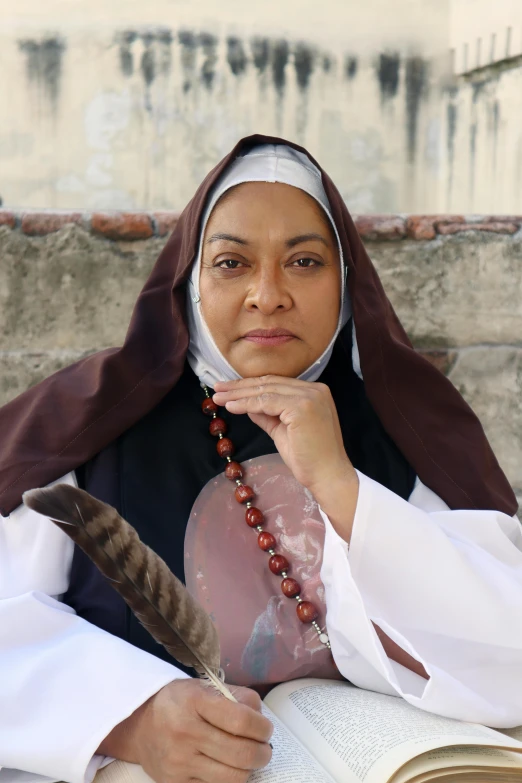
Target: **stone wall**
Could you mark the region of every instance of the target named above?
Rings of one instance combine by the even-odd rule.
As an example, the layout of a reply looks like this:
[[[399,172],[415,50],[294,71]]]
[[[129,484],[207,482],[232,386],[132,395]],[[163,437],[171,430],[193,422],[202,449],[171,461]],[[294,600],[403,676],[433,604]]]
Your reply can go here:
[[[520,497],[522,485],[522,216],[466,217],[457,215],[425,216],[382,215],[356,217],[357,227],[378,269],[385,288],[415,346],[447,374],[481,418],[497,456]],[[0,209],[0,404],[10,399],[59,368],[91,352],[123,341],[134,300],[176,220],[174,213],[98,213],[12,212]]]

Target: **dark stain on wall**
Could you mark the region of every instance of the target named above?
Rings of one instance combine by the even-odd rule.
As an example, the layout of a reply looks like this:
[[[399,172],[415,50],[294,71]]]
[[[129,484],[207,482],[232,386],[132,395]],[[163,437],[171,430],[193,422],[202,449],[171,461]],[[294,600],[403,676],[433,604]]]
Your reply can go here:
[[[64,40],[57,36],[50,36],[41,40],[27,39],[20,40],[18,43],[20,51],[24,53],[26,60],[26,71],[28,79],[44,92],[49,100],[54,111],[56,111],[59,97],[62,68],[62,60],[66,45]]]
[[[322,57],[322,65],[323,71],[328,74],[331,70],[333,65],[332,59],[329,55],[325,54]]]
[[[349,80],[354,79],[357,73],[358,67],[358,61],[356,57],[348,54],[345,58],[344,69],[345,77]]]
[[[289,47],[287,41],[283,39],[280,39],[272,42],[271,53],[272,79],[277,92],[282,96],[286,82],[286,78],[285,71],[289,56]]]
[[[450,167],[453,163],[454,157],[455,140],[457,121],[457,108],[453,103],[449,103],[447,107],[447,146],[448,158],[450,162]]]
[[[217,59],[217,44],[218,42],[216,36],[209,33],[201,33],[199,38],[205,57],[201,70],[201,77],[204,84],[208,90],[211,90],[214,82]]]
[[[236,76],[243,74],[247,66],[247,59],[243,45],[239,38],[230,36],[227,40],[227,60],[233,74]]]
[[[475,177],[476,155],[477,122],[475,121],[470,126],[469,151],[470,157],[469,180],[469,193],[470,203],[473,204],[475,189]]]
[[[298,43],[295,48],[294,53],[294,64],[298,85],[301,90],[306,90],[308,86],[314,67],[315,53],[314,49],[310,46],[304,43]]]
[[[492,111],[493,137],[493,169],[495,172],[497,165],[498,136],[499,131],[500,117],[500,106],[498,100],[495,100],[493,104]]]
[[[384,102],[394,98],[398,92],[400,65],[400,55],[395,52],[390,53],[381,53],[377,65],[377,75],[380,87],[381,101]]]
[[[447,196],[447,200],[448,206],[451,202],[451,193],[453,185],[453,173],[455,146],[455,140],[457,125],[457,108],[455,104],[450,102],[447,106],[447,137],[448,169]]]
[[[145,47],[141,59],[141,72],[146,85],[148,88],[153,82],[156,75],[156,62],[155,53],[153,45],[154,37],[150,34],[143,34],[141,37]]]
[[[251,50],[254,64],[260,74],[264,74],[269,61],[269,42],[267,38],[255,37],[251,39]]]
[[[172,54],[171,49],[173,40],[173,36],[171,30],[166,28],[158,30],[156,37],[159,48],[159,66],[162,74],[166,75],[171,72],[172,62]]]
[[[128,30],[123,32],[118,36],[119,40],[119,49],[120,67],[122,74],[126,77],[132,76],[134,69],[134,63],[132,51],[132,45],[137,38],[137,33],[134,31]]]
[[[406,97],[406,126],[407,148],[408,158],[409,162],[413,162],[415,158],[416,152],[418,119],[418,115],[421,101],[426,93],[428,84],[428,63],[420,57],[409,57],[406,62],[405,75]]]
[[[196,34],[192,31],[188,30],[182,30],[178,32],[178,37],[181,49],[181,63],[183,71],[183,91],[186,93],[191,89],[194,78],[196,64],[197,46],[198,46]]]
[[[486,87],[486,81],[480,81],[472,83],[472,101],[475,105]]]

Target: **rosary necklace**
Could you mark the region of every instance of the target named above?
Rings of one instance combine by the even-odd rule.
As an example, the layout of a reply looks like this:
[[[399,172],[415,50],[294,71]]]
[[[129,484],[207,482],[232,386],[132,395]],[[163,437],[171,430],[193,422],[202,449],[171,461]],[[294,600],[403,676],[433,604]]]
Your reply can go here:
[[[265,518],[261,510],[252,504],[255,494],[254,490],[242,482],[243,474],[243,469],[240,463],[231,459],[235,450],[233,442],[226,435],[227,425],[224,419],[218,416],[219,407],[212,399],[208,386],[202,384],[205,395],[201,408],[204,414],[212,418],[209,427],[210,434],[218,438],[216,448],[219,456],[226,460],[225,477],[236,484],[234,493],[236,501],[246,506],[245,519],[248,526],[258,533],[257,542],[260,549],[264,551],[269,555],[268,566],[273,575],[282,576],[281,591],[287,598],[295,599],[297,603],[296,610],[298,619],[303,623],[311,623],[317,634],[321,643],[331,650],[328,634],[320,626],[317,621],[319,614],[317,609],[312,602],[304,600],[300,597],[301,587],[297,580],[287,575],[291,568],[289,561],[285,556],[276,552],[275,548],[277,544],[274,536],[264,529]]]

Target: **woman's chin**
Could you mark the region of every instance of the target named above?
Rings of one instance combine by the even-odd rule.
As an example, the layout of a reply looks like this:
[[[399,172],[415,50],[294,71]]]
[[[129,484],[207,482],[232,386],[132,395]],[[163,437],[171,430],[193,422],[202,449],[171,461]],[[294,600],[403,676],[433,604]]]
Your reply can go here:
[[[249,352],[250,355],[228,357],[228,361],[240,376],[244,378],[253,377],[258,377],[266,375],[277,375],[285,377],[297,377],[309,367],[313,363],[313,359],[288,355],[278,355],[275,350],[268,352],[265,347],[263,350]]]

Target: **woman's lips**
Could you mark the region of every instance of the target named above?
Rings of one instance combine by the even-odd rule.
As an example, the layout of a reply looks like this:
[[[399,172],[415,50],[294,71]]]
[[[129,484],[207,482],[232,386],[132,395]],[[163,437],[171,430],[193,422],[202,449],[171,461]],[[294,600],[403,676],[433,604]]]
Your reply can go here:
[[[259,345],[272,346],[280,345],[294,339],[296,337],[291,332],[281,329],[274,329],[272,330],[254,330],[244,335],[244,339],[248,341],[254,342]]]

